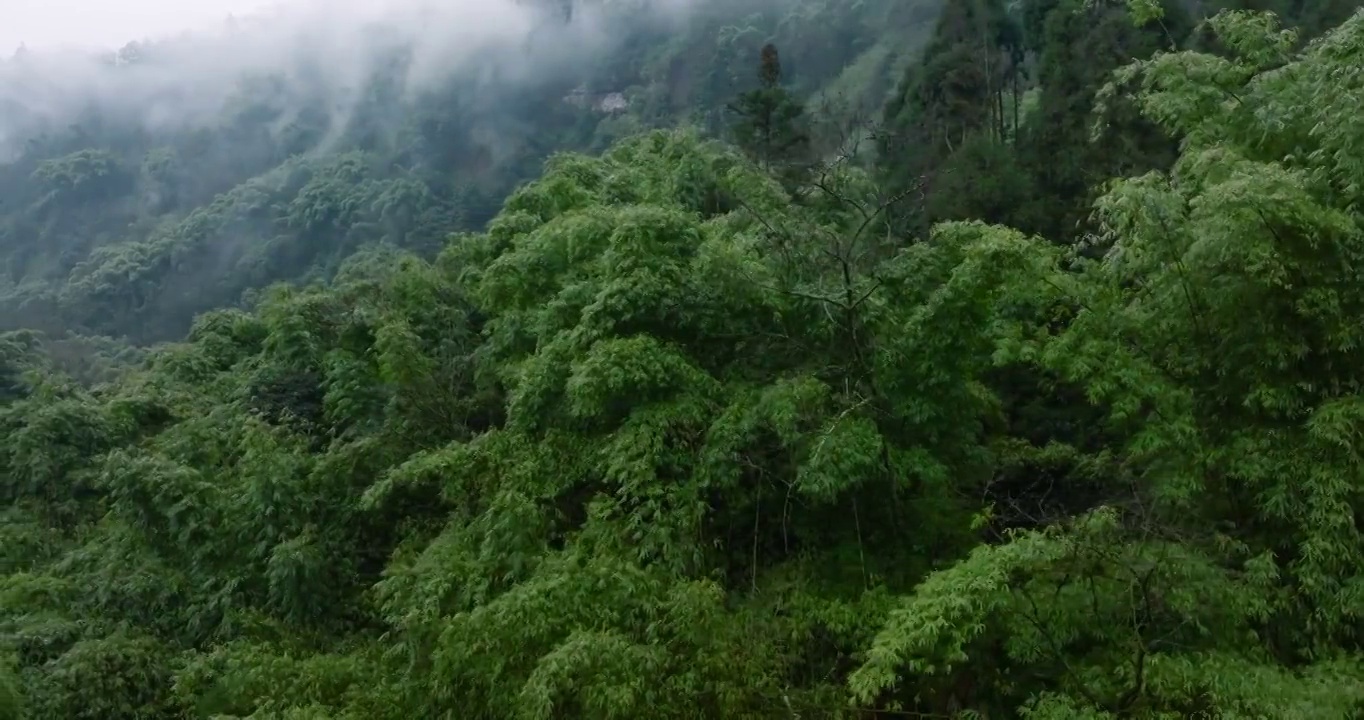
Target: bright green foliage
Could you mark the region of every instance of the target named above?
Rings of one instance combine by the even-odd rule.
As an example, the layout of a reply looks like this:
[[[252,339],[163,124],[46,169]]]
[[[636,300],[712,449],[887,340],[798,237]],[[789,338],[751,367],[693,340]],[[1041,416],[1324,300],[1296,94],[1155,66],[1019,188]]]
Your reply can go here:
[[[1364,257],[1358,177],[1364,163],[1356,131],[1342,114],[1360,98],[1361,82],[1341,74],[1364,56],[1364,18],[1358,17],[1309,47],[1300,59],[1281,67],[1292,40],[1255,15],[1223,15],[1215,23],[1236,56],[1225,60],[1189,54],[1163,56],[1135,69],[1149,89],[1142,101],[1148,113],[1187,138],[1182,158],[1169,176],[1151,175],[1117,185],[1100,206],[1106,225],[1123,239],[1105,269],[1116,286],[1143,277],[1143,296],[1124,299],[1121,333],[1142,349],[1142,362],[1188,389],[1166,419],[1179,433],[1148,431],[1144,451],[1166,450],[1172,483],[1160,493],[1176,504],[1212,492],[1222,501],[1202,508],[1254,548],[1274,553],[1303,604],[1281,610],[1305,625],[1306,636],[1292,638],[1292,652],[1314,656],[1342,642],[1355,642],[1353,590],[1363,548],[1356,530],[1337,513],[1357,502],[1354,427],[1360,379],[1355,370],[1360,344],[1356,317],[1364,308],[1354,268]],[[1227,93],[1216,101],[1187,77],[1210,77]],[[1188,339],[1182,353],[1164,344],[1176,336]],[[1193,285],[1188,277],[1217,277],[1216,284]]]
[[[460,253],[500,244],[498,258],[471,277],[489,317],[489,352],[509,392],[506,429],[410,462],[393,475],[394,488],[441,482],[455,519],[423,551],[393,565],[379,588],[387,614],[413,638],[418,663],[432,663],[429,699],[451,709],[472,696],[480,707],[513,707],[533,718],[567,710],[595,717],[633,716],[645,711],[685,717],[695,703],[714,717],[766,716],[784,705],[826,707],[835,687],[800,675],[788,635],[812,633],[825,593],[843,594],[882,580],[901,584],[914,577],[894,534],[829,521],[864,514],[874,528],[892,503],[910,513],[953,508],[943,482],[955,468],[970,470],[978,445],[968,417],[980,411],[969,393],[904,407],[893,396],[927,383],[960,388],[941,372],[971,374],[971,365],[932,369],[924,353],[944,358],[932,331],[992,306],[970,290],[988,282],[1010,242],[971,253],[984,229],[944,233],[942,247],[859,267],[854,287],[815,261],[817,253],[857,246],[854,207],[837,204],[810,217],[777,206],[779,191],[740,163],[685,136],[653,135],[619,146],[598,161],[566,156],[552,162],[544,179],[512,197],[487,238],[467,240]],[[726,609],[732,603],[767,605],[779,599],[813,607],[782,620]],[[950,552],[957,539],[949,523],[919,537],[917,547]],[[943,417],[966,414],[960,435],[915,432]],[[903,283],[916,265],[934,272],[929,289]],[[818,240],[772,237],[777,227],[808,227]],[[843,338],[859,345],[813,354],[800,350]],[[847,573],[838,566],[860,556],[860,568]],[[773,624],[772,633],[752,634],[754,623]],[[789,239],[784,255],[764,250]]]
[[[981,418],[994,408],[978,377],[989,365],[992,320],[1011,279],[1035,265],[1021,236],[973,223],[942,228],[932,243],[899,251],[878,239],[874,188],[852,168],[829,175],[824,193],[796,207],[778,185],[738,156],[686,133],[659,133],[624,142],[599,159],[568,155],[552,160],[543,179],[516,193],[486,235],[464,238],[434,265],[384,250],[353,259],[332,287],[273,291],[254,314],[226,310],[201,317],[186,345],[166,349],[106,397],[40,395],[26,400],[10,443],[16,497],[45,508],[59,506],[56,480],[86,483],[99,505],[66,554],[5,581],[27,608],[8,620],[13,638],[48,636],[46,653],[73,668],[25,663],[39,699],[105,656],[154,680],[134,655],[154,640],[189,651],[174,689],[131,683],[128,703],[263,717],[286,711],[348,717],[431,716],[472,709],[481,716],[677,716],[766,717],[787,707],[834,714],[844,705],[840,676],[820,664],[865,645],[893,589],[908,590],[935,557],[950,558],[969,542],[970,509],[959,489],[985,482],[989,461]],[[146,640],[118,635],[120,623],[146,629]],[[82,703],[80,685],[60,697]],[[93,591],[73,604],[77,584]]]
[[[78,365],[58,357],[99,340],[0,335],[0,720],[86,719],[733,718],[980,717],[1067,718],[1356,718],[1364,709],[1360,435],[1364,243],[1364,122],[1364,13],[1306,46],[1266,15],[1230,12],[1208,22],[1224,53],[1164,52],[1131,64],[1097,94],[1102,114],[1121,104],[1181,143],[1170,168],[1107,182],[1095,207],[1099,256],[976,219],[938,223],[923,237],[900,236],[883,188],[852,162],[829,163],[793,188],[738,151],[685,129],[631,135],[598,156],[557,153],[479,234],[456,235],[433,261],[389,243],[358,246],[325,283],[270,287],[244,308],[200,314],[184,342],[155,348],[139,363]],[[385,181],[368,210],[350,191],[371,181],[359,152],[300,170],[279,221],[318,244],[364,222],[411,218],[402,199],[420,188]],[[981,130],[947,162],[986,162],[1018,141]],[[977,197],[960,205],[967,219],[980,207],[1017,210],[1011,198]],[[67,364],[101,381],[81,384],[59,370]],[[88,155],[51,178],[101,165]]]
[[[1029,708],[1029,717],[1184,717],[1191,716],[1352,717],[1364,696],[1358,646],[1356,595],[1364,547],[1351,519],[1360,500],[1355,408],[1359,406],[1359,276],[1364,225],[1358,211],[1358,124],[1345,108],[1359,101],[1358,81],[1347,70],[1364,61],[1364,15],[1290,58],[1293,41],[1260,15],[1230,14],[1212,21],[1232,58],[1176,52],[1130,67],[1119,81],[1141,82],[1140,105],[1149,116],[1185,140],[1175,169],[1115,183],[1097,206],[1112,247],[1103,259],[1053,282],[1082,309],[1065,330],[1024,351],[1079,382],[1130,435],[1122,471],[1129,489],[1102,510],[1071,525],[1018,534],[925,581],[882,631],[851,687],[866,701],[895,688],[902,671],[953,681],[1027,674],[1048,679],[1034,691],[991,680],[981,709]]]

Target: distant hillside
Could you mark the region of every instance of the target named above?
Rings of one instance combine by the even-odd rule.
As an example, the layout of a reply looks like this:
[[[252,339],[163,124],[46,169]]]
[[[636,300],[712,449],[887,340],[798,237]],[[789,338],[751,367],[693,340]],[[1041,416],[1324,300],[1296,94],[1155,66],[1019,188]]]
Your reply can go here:
[[[560,150],[596,151],[640,129],[690,122],[720,133],[725,103],[753,84],[758,48],[770,41],[781,46],[790,87],[801,96],[836,95],[840,112],[856,107],[872,116],[935,16],[937,0],[699,0],[693,3],[579,3],[567,11],[558,3],[474,8],[487,26],[416,27],[410,17],[344,27],[334,18],[315,19],[321,25],[245,23],[221,37],[133,45],[97,62],[20,55],[0,66],[0,152],[0,327],[114,335],[144,343],[181,337],[196,313],[237,302],[245,291],[282,280],[329,276],[343,259],[365,244],[389,243],[430,257],[452,232],[480,229],[515,185],[536,175],[545,156]]]

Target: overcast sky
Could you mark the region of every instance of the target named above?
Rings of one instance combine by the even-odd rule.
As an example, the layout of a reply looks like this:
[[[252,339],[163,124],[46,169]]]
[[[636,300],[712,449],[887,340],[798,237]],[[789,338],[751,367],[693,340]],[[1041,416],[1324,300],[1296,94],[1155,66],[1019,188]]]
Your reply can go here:
[[[0,0],[0,57],[7,57],[22,43],[32,48],[66,46],[118,48],[132,40],[161,36],[216,24],[231,14],[243,15],[275,3],[264,0]]]

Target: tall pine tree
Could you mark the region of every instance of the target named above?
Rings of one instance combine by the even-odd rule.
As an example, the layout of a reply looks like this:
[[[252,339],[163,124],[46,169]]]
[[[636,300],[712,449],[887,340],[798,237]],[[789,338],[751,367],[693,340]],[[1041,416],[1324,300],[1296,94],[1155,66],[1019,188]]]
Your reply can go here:
[[[762,47],[758,72],[759,87],[741,95],[728,107],[736,117],[730,126],[735,142],[747,155],[764,169],[788,181],[794,181],[803,167],[807,166],[810,158],[810,139],[806,124],[804,106],[782,84],[782,69],[778,49],[770,43]]]

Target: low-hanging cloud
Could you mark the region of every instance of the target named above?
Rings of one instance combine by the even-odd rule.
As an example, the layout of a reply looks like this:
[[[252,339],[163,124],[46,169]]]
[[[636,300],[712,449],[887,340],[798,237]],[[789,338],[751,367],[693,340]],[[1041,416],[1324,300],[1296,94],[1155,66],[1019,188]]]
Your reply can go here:
[[[120,0],[114,3],[103,0],[5,0],[0,7],[0,57],[6,56],[21,46],[36,49],[70,48],[115,49],[133,40],[167,36],[216,25],[231,15],[252,14],[271,4],[268,0]]]
[[[29,133],[95,107],[104,115],[137,120],[152,130],[206,123],[218,116],[246,77],[269,77],[284,84],[284,93],[322,97],[337,116],[348,114],[360,100],[363,88],[376,69],[399,58],[406,97],[432,90],[456,76],[496,89],[557,73],[568,73],[611,47],[629,24],[676,21],[696,0],[287,0],[265,9],[194,30],[101,53],[42,47],[29,48],[0,65],[0,162]]]

